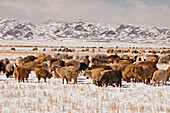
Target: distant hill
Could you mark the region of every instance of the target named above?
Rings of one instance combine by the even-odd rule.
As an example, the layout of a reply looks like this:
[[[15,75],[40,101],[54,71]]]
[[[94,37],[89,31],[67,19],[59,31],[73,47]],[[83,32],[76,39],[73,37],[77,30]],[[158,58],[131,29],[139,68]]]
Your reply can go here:
[[[72,22],[52,22],[50,21],[43,24],[25,23],[17,20],[0,18],[0,39],[3,40],[24,40],[39,39],[44,40],[42,39],[49,40],[56,40],[75,39],[81,39],[87,41],[93,42],[100,41],[110,42],[111,41],[117,41],[128,42],[141,43],[170,44],[170,29],[164,29],[156,27],[146,26],[129,25],[121,24],[110,24],[94,23],[90,23],[78,21]]]

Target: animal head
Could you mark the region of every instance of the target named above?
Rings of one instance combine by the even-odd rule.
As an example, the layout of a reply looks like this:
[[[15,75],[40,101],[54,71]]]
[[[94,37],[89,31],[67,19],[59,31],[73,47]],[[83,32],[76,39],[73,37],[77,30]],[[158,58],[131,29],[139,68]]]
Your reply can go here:
[[[6,77],[9,78],[10,74],[6,69]]]
[[[89,70],[85,70],[87,71],[84,71],[83,75],[86,77],[91,77],[91,72]]]
[[[49,78],[48,76],[49,80],[52,76],[53,77],[52,73],[49,73]]]

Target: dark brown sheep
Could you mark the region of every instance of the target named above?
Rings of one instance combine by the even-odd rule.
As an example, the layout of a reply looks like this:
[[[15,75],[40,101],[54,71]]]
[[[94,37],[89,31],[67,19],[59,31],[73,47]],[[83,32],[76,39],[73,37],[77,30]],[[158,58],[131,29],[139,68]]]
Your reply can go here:
[[[32,55],[28,55],[28,56],[23,59],[23,60],[28,62],[29,61],[33,61],[38,58],[36,58],[36,57]]]
[[[7,78],[12,76],[13,74],[14,69],[14,65],[12,63],[8,63],[6,66],[5,73],[6,71],[6,76]]]
[[[98,86],[102,86],[101,87],[105,85],[106,85],[106,87],[109,85],[114,86],[113,83],[114,83],[118,86],[116,87],[120,86],[121,88],[122,84],[122,75],[120,71],[116,70],[109,70],[101,72],[102,74],[101,78],[99,78],[98,82],[97,80]]]
[[[129,64],[131,65],[127,65],[123,71],[122,69],[122,76],[123,80],[127,82],[131,82],[131,78],[135,78],[135,76],[133,72],[132,73],[132,69],[136,66],[133,64]]]
[[[21,67],[16,67],[14,70],[14,75],[16,80],[17,77],[19,83],[21,79],[21,83],[23,81],[24,83],[24,79],[25,77],[28,83],[28,78],[31,71],[32,70],[28,68],[23,66],[19,66]]]
[[[153,74],[155,70],[153,66],[149,65],[141,65],[139,66],[135,66],[132,70],[133,73],[134,71],[135,77],[137,82],[139,82],[139,80],[143,80],[144,84],[146,79],[146,84],[150,83],[150,79],[152,79]]]
[[[49,78],[49,80],[52,76],[52,74],[47,70],[39,66],[35,66],[35,71],[37,79],[38,77],[38,82],[40,82],[40,79],[43,78],[44,80],[44,82],[46,82],[46,78]]]
[[[2,70],[4,74],[5,72],[5,66],[3,62],[1,60],[0,62],[0,73]]]

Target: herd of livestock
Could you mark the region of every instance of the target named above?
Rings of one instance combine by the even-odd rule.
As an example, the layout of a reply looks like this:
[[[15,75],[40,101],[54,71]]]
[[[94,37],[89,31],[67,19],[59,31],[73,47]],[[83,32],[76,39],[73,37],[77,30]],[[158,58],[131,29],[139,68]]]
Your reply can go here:
[[[5,73],[7,78],[14,76],[18,82],[24,82],[24,78],[28,83],[28,78],[31,71],[35,71],[36,76],[39,83],[41,78],[43,78],[45,83],[47,78],[49,79],[52,77],[56,78],[61,78],[63,85],[66,79],[67,85],[73,78],[75,85],[77,82],[77,77],[82,73],[87,79],[89,78],[93,80],[93,84],[97,86],[109,86],[107,85],[116,86],[122,86],[122,80],[129,82],[142,82],[147,84],[151,84],[155,86],[157,83],[159,86],[159,82],[162,81],[162,85],[166,84],[166,81],[169,81],[170,73],[170,67],[166,70],[158,69],[156,64],[165,64],[170,65],[170,55],[166,54],[159,56],[155,54],[145,55],[138,55],[134,56],[130,55],[104,54],[82,55],[74,54],[75,55],[70,55],[66,53],[55,53],[50,55],[43,53],[38,53],[35,55],[29,55],[24,58],[20,57],[15,59],[15,63],[11,63],[7,58],[0,60],[0,72]]]

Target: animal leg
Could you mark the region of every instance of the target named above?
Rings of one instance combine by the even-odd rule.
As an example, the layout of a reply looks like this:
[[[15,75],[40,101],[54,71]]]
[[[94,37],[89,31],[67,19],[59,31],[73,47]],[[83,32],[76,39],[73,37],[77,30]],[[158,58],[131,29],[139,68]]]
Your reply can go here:
[[[150,84],[150,78],[147,78],[146,80],[146,84]]]
[[[21,82],[24,82],[24,79],[23,81],[24,77],[21,77]]]
[[[122,85],[122,80],[121,78],[119,82],[121,88]]]
[[[164,81],[162,81],[162,87],[164,85]]]
[[[106,82],[106,88],[108,86],[108,82]]]
[[[40,77],[38,77],[38,83],[40,83]]]
[[[15,78],[15,80],[17,80],[17,76],[18,75],[14,74]]]
[[[93,80],[93,84],[95,84],[95,82],[97,81]]]
[[[20,77],[18,77],[18,81],[20,84]]]
[[[77,84],[77,78],[74,78],[74,84]]]
[[[66,80],[66,81],[68,85],[68,81],[69,81],[67,77]]]
[[[157,84],[158,82],[158,87],[160,83],[158,80]]]
[[[64,84],[64,77],[60,77],[62,78],[62,84]]]
[[[24,84],[24,77],[22,77],[22,80]]]
[[[28,76],[26,79],[26,80],[28,84]]]
[[[44,78],[44,82],[46,82],[46,78]]]

